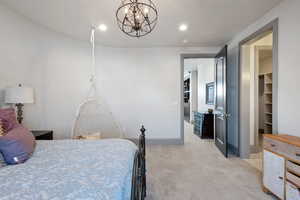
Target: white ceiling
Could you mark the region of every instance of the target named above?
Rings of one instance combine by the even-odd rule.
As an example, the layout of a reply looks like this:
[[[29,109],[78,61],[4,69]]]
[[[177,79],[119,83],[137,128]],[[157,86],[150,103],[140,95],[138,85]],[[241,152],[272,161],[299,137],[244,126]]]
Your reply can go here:
[[[29,18],[36,23],[41,24],[55,31],[63,33],[78,39],[85,40],[89,40],[89,30],[92,25],[97,25],[101,23],[107,24],[108,28],[107,32],[103,33],[97,33],[97,42],[106,46],[129,47],[175,46],[218,46],[222,45],[229,40],[236,34],[241,31],[276,5],[283,0],[153,0],[159,10],[159,19],[158,24],[154,31],[147,36],[140,38],[130,38],[121,32],[118,28],[115,18],[115,11],[122,0],[0,0],[0,2],[6,5],[15,11]],[[187,23],[189,27],[188,31],[184,32],[179,32],[177,26],[182,23]],[[182,42],[187,39],[187,43]]]

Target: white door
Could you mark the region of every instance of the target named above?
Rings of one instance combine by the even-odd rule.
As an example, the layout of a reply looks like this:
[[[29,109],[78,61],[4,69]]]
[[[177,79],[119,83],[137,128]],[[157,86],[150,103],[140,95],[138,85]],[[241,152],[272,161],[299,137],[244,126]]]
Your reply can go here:
[[[264,186],[274,194],[281,199],[284,199],[284,171],[285,169],[284,158],[268,151],[264,150],[264,163],[263,161],[264,169],[263,182]]]

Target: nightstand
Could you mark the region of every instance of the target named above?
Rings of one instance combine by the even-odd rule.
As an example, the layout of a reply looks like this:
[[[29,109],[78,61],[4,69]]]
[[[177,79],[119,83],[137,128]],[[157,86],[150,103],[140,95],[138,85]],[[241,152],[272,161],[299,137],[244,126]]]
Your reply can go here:
[[[36,140],[53,140],[53,131],[49,130],[34,130],[30,131],[32,132]]]

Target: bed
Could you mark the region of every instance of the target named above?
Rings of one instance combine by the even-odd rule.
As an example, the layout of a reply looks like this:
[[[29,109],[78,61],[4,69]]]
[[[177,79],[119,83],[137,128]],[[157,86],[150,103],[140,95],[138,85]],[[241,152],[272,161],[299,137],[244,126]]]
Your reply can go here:
[[[61,200],[73,200],[77,199],[100,200],[143,200],[146,195],[145,147],[145,129],[142,127],[138,147],[132,142],[128,140],[120,139],[88,140],[67,140],[37,141],[37,145],[34,153],[31,158],[23,164],[6,166],[2,163],[0,170],[0,200],[42,200],[46,199]]]

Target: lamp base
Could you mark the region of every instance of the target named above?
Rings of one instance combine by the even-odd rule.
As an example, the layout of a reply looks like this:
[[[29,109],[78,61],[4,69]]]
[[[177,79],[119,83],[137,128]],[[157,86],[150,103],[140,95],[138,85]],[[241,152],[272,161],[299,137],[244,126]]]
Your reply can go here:
[[[24,105],[25,104],[19,103],[17,105],[16,103],[17,111],[17,121],[21,124],[22,124],[23,118],[23,110],[22,109]]]

